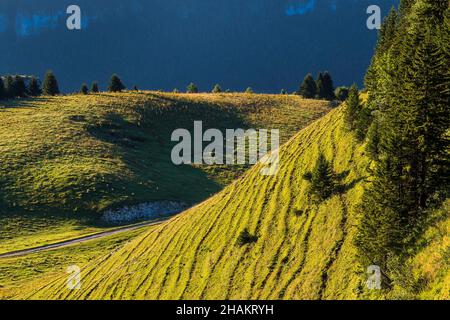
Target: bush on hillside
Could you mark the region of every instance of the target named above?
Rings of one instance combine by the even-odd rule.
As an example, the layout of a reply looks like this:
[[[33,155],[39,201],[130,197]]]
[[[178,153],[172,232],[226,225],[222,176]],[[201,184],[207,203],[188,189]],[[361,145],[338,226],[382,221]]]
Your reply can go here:
[[[240,246],[244,246],[244,245],[256,242],[258,239],[259,238],[255,235],[252,235],[248,230],[246,227],[240,234],[238,238],[237,243]]]
[[[341,101],[343,102],[347,100],[349,93],[349,88],[344,86],[343,86],[336,88],[335,93],[336,98]]]

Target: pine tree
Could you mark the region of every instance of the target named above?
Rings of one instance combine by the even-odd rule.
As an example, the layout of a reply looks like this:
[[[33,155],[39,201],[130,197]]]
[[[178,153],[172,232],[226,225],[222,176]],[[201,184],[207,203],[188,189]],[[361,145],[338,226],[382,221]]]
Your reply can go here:
[[[313,78],[314,77],[310,74],[309,74],[304,78],[303,82],[300,87],[299,94],[303,97],[307,99],[312,99],[316,97],[317,91],[316,83]]]
[[[114,74],[113,74],[110,80],[110,82],[108,88],[109,92],[120,92],[124,90],[125,88],[125,87],[118,75]]]
[[[34,97],[38,96],[42,94],[42,90],[40,86],[39,81],[36,77],[32,77],[29,82],[27,91],[30,96]]]
[[[222,90],[219,84],[216,84],[212,90],[212,93],[221,93],[222,91]]]
[[[83,83],[80,89],[80,93],[86,95],[90,92],[89,91],[88,87],[86,83]]]
[[[379,73],[377,67],[383,64],[383,62],[379,60],[383,59],[383,55],[388,51],[393,44],[397,36],[398,31],[399,27],[398,16],[397,12],[393,6],[390,11],[388,15],[384,20],[380,30],[378,39],[374,55],[365,77],[365,85],[368,90],[373,92],[377,90],[380,79],[384,79]]]
[[[190,83],[187,88],[187,93],[198,93],[198,88],[194,83]]]
[[[311,176],[311,180],[310,191],[316,198],[320,200],[324,200],[331,196],[335,189],[333,174],[330,163],[326,159],[322,152],[320,153],[315,167],[312,172]]]
[[[321,72],[318,75],[316,82],[316,86],[317,90],[315,98],[318,99],[325,99],[326,93],[325,95],[325,91],[323,75]]]
[[[91,86],[91,93],[98,93],[99,91],[99,87],[97,82],[93,82]]]
[[[379,155],[380,132],[380,130],[379,119],[374,119],[371,124],[368,130],[367,136],[367,140],[366,151],[367,149],[369,155],[372,159],[377,160]]]
[[[350,88],[348,97],[346,101],[346,105],[344,117],[344,120],[346,124],[348,129],[352,131],[356,129],[357,120],[359,116],[361,109],[361,105],[359,96],[359,92],[357,87],[355,83],[351,88]]]
[[[17,75],[14,77],[14,81],[13,88],[14,86],[15,97],[25,97],[26,95],[26,86],[23,77]]]
[[[0,100],[6,99],[7,98],[5,85],[4,84],[3,78],[0,75]]]
[[[52,96],[57,95],[60,93],[58,83],[55,76],[52,71],[48,71],[45,76],[43,86],[43,94]]]
[[[329,72],[325,72],[323,75],[322,79],[323,85],[323,94],[322,98],[323,98],[330,101],[335,99],[334,90],[334,86],[332,78]]]
[[[4,82],[5,86],[6,96],[7,99],[11,99],[15,98],[15,97],[14,78],[11,75],[7,75]]]

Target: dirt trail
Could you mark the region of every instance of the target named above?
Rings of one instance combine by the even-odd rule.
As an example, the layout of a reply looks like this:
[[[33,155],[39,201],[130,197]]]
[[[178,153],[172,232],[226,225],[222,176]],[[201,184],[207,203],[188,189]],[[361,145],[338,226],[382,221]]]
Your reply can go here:
[[[155,220],[132,225],[118,228],[113,230],[98,233],[86,236],[59,242],[42,246],[26,249],[9,252],[0,254],[0,258],[8,258],[22,256],[43,251],[51,250],[69,246],[86,242],[92,240],[102,238],[108,236],[117,234],[149,226],[161,224],[168,219],[160,219],[162,220],[155,221]]]

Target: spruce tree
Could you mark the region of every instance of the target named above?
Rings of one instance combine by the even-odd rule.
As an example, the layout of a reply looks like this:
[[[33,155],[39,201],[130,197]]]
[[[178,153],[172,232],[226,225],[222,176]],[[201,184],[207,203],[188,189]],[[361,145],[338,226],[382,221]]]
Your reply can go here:
[[[57,95],[60,93],[58,83],[55,76],[52,71],[48,71],[45,76],[43,86],[43,94],[52,96]]]
[[[15,97],[25,97],[26,95],[26,86],[23,77],[16,75],[14,78],[13,85],[14,89]]]
[[[6,90],[3,79],[0,75],[0,100],[6,99],[7,95],[6,97]]]
[[[113,74],[111,77],[110,82],[108,88],[109,92],[120,92],[126,88],[117,74]]]
[[[322,79],[323,85],[323,94],[322,98],[323,98],[330,101],[335,99],[334,90],[334,86],[332,78],[329,72],[325,72],[323,75]]]
[[[186,93],[198,93],[198,88],[194,83],[190,83],[188,86],[186,91],[188,92]]]
[[[14,78],[10,75],[7,75],[5,79],[5,85],[6,97],[7,99],[11,99],[15,98],[15,97]]]
[[[212,90],[212,93],[221,93],[222,91],[222,90],[219,84],[216,84]]]
[[[318,99],[325,99],[326,93],[325,95],[325,91],[323,75],[321,72],[318,75],[316,82],[316,89],[317,89],[315,98]]]
[[[378,158],[379,153],[380,133],[380,127],[378,118],[373,120],[368,130],[367,136],[367,140],[366,151],[367,149],[369,155],[372,159],[377,160]]]
[[[361,110],[361,105],[359,96],[359,92],[357,87],[355,83],[350,89],[349,92],[348,97],[346,101],[346,106],[344,116],[344,120],[346,124],[348,129],[352,131],[356,129],[357,121],[358,118]]]
[[[80,93],[86,95],[90,92],[89,91],[88,87],[86,83],[83,83],[80,89]]]
[[[304,79],[302,84],[301,85],[299,90],[299,94],[304,98],[308,99],[312,99],[316,97],[317,91],[316,83],[313,78],[312,74],[308,74]]]
[[[326,159],[323,153],[320,153],[317,161],[316,165],[311,174],[311,181],[310,190],[313,195],[314,196],[321,201],[326,199],[331,196],[334,190],[334,181],[333,174],[330,163]]]
[[[93,82],[91,86],[91,92],[94,93],[98,93],[99,91],[99,87],[97,82]]]
[[[30,96],[34,97],[38,96],[42,94],[42,90],[39,83],[38,79],[36,77],[32,77],[29,82],[27,91]]]

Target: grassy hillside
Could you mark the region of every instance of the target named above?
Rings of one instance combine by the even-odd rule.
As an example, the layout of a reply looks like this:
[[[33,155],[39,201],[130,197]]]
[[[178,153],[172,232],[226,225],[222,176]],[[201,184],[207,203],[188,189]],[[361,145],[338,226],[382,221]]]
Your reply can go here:
[[[229,299],[264,298],[310,299],[331,298],[357,298],[362,286],[358,267],[355,263],[355,250],[352,242],[358,220],[355,209],[363,187],[366,169],[369,163],[364,154],[363,147],[356,144],[353,136],[342,129],[342,109],[337,109],[298,134],[282,148],[280,173],[272,178],[259,175],[259,165],[255,167],[243,177],[213,197],[162,225],[154,227],[113,254],[99,258],[99,262],[83,269],[83,290],[68,291],[65,286],[65,273],[55,277],[60,279],[45,285],[45,281],[33,284],[34,288],[21,297],[45,298],[160,299],[184,298]],[[340,175],[343,192],[317,206],[310,202],[307,190],[309,184],[302,175],[313,168],[320,148],[333,163],[334,170]],[[243,246],[237,245],[237,238],[244,227],[259,237],[255,243]]]
[[[2,193],[2,207],[17,208],[22,211],[45,212],[70,212],[97,211],[125,202],[136,203],[157,199],[171,199],[191,201],[202,200],[236,177],[234,172],[211,172],[186,166],[178,167],[171,164],[170,159],[171,142],[170,135],[175,128],[193,128],[193,120],[203,120],[205,128],[246,128],[250,127],[279,128],[285,141],[301,128],[327,111],[328,103],[324,102],[303,100],[296,96],[227,94],[219,95],[183,95],[148,93],[129,93],[125,94],[101,94],[85,96],[50,97],[13,102],[0,109],[0,161]]]
[[[3,296],[18,298],[62,299],[295,299],[412,298],[448,298],[449,279],[448,202],[436,215],[436,222],[424,236],[416,253],[411,260],[411,283],[420,284],[413,296],[399,288],[388,294],[377,291],[368,292],[365,286],[365,269],[358,265],[353,241],[360,218],[356,209],[365,186],[369,161],[364,152],[364,146],[357,143],[352,134],[343,129],[342,108],[338,108],[303,130],[281,149],[281,167],[278,175],[271,177],[260,176],[258,164],[244,176],[215,196],[161,225],[150,228],[118,249],[98,256],[95,261],[85,264],[84,260],[71,259],[72,263],[83,265],[81,290],[70,291],[66,287],[66,263],[62,260],[50,271],[29,281],[17,283],[14,290],[3,289]],[[309,183],[303,177],[314,165],[321,150],[332,163],[342,191],[319,205],[311,202],[308,190]],[[242,246],[238,245],[238,237],[245,228],[258,237],[256,242]],[[2,263],[7,269],[18,262],[13,259]]]
[[[174,166],[170,159],[172,144],[169,139],[173,130],[179,128],[192,129],[194,120],[203,120],[205,128],[275,128],[281,131],[282,141],[286,141],[300,129],[329,110],[328,102],[304,100],[297,96],[242,94],[175,94],[144,92],[130,93],[79,95],[16,100],[0,104],[0,252],[46,243],[97,231],[103,227],[93,223],[98,213],[106,209],[156,200],[176,200],[193,203],[203,200],[220,190],[246,170],[245,166],[222,167],[218,166]]]

